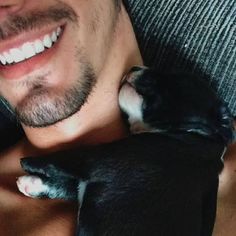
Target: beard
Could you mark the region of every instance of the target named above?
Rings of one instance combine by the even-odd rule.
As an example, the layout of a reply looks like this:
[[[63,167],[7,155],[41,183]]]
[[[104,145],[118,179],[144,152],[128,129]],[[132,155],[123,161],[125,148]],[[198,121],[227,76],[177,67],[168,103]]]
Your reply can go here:
[[[96,83],[96,77],[94,72],[92,68],[89,63],[85,63],[80,65],[80,76],[74,83],[70,88],[60,90],[60,91],[46,86],[45,84],[40,82],[33,85],[34,86],[27,95],[21,102],[16,105],[15,110],[16,117],[18,121],[26,126],[37,128],[42,127],[46,127],[54,124],[69,117],[79,111],[86,102],[94,87]],[[41,77],[39,81],[44,81]]]

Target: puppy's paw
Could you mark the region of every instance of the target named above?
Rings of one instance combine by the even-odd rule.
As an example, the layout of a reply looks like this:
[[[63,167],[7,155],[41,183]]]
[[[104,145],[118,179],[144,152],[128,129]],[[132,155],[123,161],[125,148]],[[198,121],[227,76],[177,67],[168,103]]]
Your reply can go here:
[[[45,184],[43,182],[41,178],[37,176],[29,175],[31,176],[22,176],[18,178],[17,183],[16,181],[19,191],[21,192],[25,195],[29,197],[35,198],[39,198],[43,196],[47,195],[48,190],[48,186]]]

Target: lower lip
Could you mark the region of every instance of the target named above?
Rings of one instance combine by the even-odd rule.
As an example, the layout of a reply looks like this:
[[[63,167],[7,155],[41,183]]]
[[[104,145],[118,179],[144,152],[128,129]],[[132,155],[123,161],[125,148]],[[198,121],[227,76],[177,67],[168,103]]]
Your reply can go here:
[[[33,71],[38,69],[48,62],[53,55],[54,55],[56,51],[59,46],[59,44],[63,35],[63,31],[58,40],[51,48],[47,49],[43,52],[32,57],[22,62],[18,63],[14,65],[8,65],[6,66],[0,65],[0,76],[8,80],[19,79],[23,77],[25,75],[29,74]]]

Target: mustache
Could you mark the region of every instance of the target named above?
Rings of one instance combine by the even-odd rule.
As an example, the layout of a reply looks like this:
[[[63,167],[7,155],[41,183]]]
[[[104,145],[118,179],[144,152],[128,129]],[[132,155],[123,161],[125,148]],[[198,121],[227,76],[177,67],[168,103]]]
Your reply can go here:
[[[36,10],[29,12],[22,16],[20,15],[11,16],[5,21],[0,24],[0,40],[5,40],[11,37],[16,36],[21,33],[36,29],[40,29],[40,27],[51,24],[51,23],[58,22],[64,19],[71,21],[75,23],[78,23],[78,18],[79,18],[75,12],[71,7],[66,4],[62,3],[57,3],[56,5],[52,6],[45,10],[46,9],[39,11]]]

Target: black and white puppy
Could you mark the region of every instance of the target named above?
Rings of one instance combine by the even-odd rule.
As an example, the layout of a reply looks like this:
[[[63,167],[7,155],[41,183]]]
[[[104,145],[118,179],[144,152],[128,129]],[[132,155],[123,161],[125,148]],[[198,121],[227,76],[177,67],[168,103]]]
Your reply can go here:
[[[227,109],[205,82],[191,75],[179,74],[160,74],[151,69],[140,67],[134,67],[123,80],[119,96],[119,100],[121,108],[127,116],[131,132],[136,133],[129,137],[112,143],[90,147],[64,151],[37,158],[23,158],[21,162],[22,168],[31,175],[19,177],[17,184],[20,191],[28,196],[38,198],[45,197],[79,201],[80,206],[78,217],[78,225],[76,235],[81,236],[176,236],[210,236],[214,225],[218,184],[218,176],[223,167],[222,158],[228,143],[232,142],[233,134],[233,120]]]

